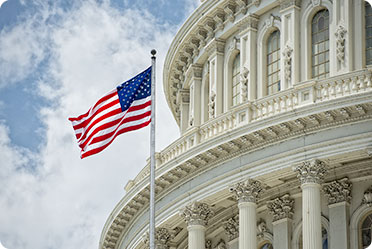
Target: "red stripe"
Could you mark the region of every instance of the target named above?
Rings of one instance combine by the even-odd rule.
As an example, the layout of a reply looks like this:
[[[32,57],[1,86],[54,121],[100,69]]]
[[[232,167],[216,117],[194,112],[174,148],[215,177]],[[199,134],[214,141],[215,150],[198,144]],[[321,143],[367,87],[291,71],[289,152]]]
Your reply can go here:
[[[89,151],[81,154],[81,158],[83,159],[84,158],[92,155],[98,153],[103,150],[112,143],[117,136],[123,133],[139,129],[144,127],[151,123],[151,118],[150,120],[141,124],[124,128],[124,129],[118,131],[118,133],[106,144],[102,146]]]
[[[106,104],[102,106],[89,117],[89,118],[78,124],[73,126],[73,127],[75,130],[78,129],[88,126],[91,120],[101,112],[121,102],[117,99],[113,101]]]
[[[75,118],[69,118],[70,121],[77,121],[84,118],[85,117],[89,115],[90,110],[94,110],[94,108],[103,102],[111,98],[116,95],[117,95],[117,91],[115,91],[111,93],[102,97],[102,98],[98,100],[92,108],[90,108],[88,112],[79,116]]]
[[[124,117],[121,119],[114,120],[110,122],[104,124],[96,128],[82,144],[79,144],[79,147],[83,149],[88,145],[94,144],[95,143],[100,142],[109,138],[116,132],[121,125],[129,122],[139,120],[147,116],[151,115],[151,110],[147,112],[139,115],[128,117],[129,118]],[[114,130],[106,134],[99,136],[95,136],[96,134],[105,129],[109,128],[118,124],[119,123],[120,123],[118,127]]]

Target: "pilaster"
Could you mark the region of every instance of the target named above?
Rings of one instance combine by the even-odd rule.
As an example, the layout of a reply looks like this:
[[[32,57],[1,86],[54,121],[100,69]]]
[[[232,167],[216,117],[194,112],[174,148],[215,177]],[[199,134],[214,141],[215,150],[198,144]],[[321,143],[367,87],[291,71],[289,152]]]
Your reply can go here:
[[[257,32],[259,17],[253,14],[251,14],[245,18],[238,23],[238,26],[240,30],[240,47],[241,55],[240,60],[241,69],[240,67],[241,77],[241,83],[242,87],[246,92],[246,98],[242,98],[242,102],[247,101],[245,100],[251,101],[257,98],[256,94],[257,74]]]
[[[180,133],[182,134],[185,132],[189,125],[188,123],[189,121],[189,113],[190,95],[189,90],[182,89],[184,90],[179,90],[177,94],[177,102],[180,108]]]
[[[342,178],[344,179],[337,180],[324,184],[323,188],[325,195],[328,199],[329,215],[330,224],[329,239],[330,249],[349,249],[350,237],[348,226],[350,217],[349,216],[349,208],[351,197],[351,191],[352,185],[347,178]]]
[[[189,73],[189,75],[190,79],[191,77],[189,89],[190,87],[190,97],[189,118],[189,127],[198,126],[201,124],[201,96],[202,74],[202,67],[199,65],[195,64],[190,66]]]
[[[277,249],[290,249],[291,245],[291,237],[292,229],[291,225],[292,221],[294,200],[287,194],[284,195],[269,202],[268,202],[267,206],[270,212],[273,216],[273,226],[274,242],[273,247]]]
[[[209,117],[213,118],[223,113],[223,75],[224,69],[223,71],[224,61],[224,53],[225,41],[218,39],[213,39],[207,46],[206,50],[208,54],[209,58],[209,64],[210,68],[209,70],[210,74],[209,85],[210,83],[209,90],[210,90],[209,97],[210,98],[209,103]]]
[[[301,0],[280,0],[281,27],[281,37],[280,35],[281,43],[281,54],[282,58],[280,63],[281,65],[281,75],[282,89],[284,90],[292,87],[296,83],[300,81],[300,72],[301,68],[300,61],[300,22]]]

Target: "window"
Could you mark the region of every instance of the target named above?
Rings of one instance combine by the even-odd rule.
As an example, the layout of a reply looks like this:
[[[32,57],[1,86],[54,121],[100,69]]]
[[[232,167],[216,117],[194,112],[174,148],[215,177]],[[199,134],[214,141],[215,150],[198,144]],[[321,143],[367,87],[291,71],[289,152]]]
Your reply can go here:
[[[365,39],[366,49],[366,65],[371,65],[372,63],[372,10],[371,5],[367,2],[365,2],[365,35],[366,41]]]
[[[361,225],[361,244],[363,249],[366,248],[367,248],[371,245],[372,235],[372,213],[371,213],[364,219]]]
[[[311,30],[312,40],[312,77],[318,79],[325,78],[329,76],[329,13],[327,9],[319,11],[313,18]]]
[[[259,248],[262,249],[273,249],[273,247],[271,243],[268,242],[264,244]]]
[[[267,94],[269,95],[277,92],[280,91],[280,34],[279,30],[275,30],[277,31],[272,32],[269,37],[267,43]]]
[[[234,59],[232,69],[232,106],[239,104],[240,100],[240,54],[238,54]]]

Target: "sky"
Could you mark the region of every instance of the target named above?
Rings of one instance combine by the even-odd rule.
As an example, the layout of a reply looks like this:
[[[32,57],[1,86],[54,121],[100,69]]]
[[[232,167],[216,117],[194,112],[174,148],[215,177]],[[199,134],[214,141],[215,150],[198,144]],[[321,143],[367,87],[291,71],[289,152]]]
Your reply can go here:
[[[115,206],[125,194],[124,187],[129,179],[133,179],[144,166],[149,155],[149,128],[121,135],[105,151],[82,160],[68,117],[73,117],[86,112],[95,101],[121,83],[147,68],[151,64],[150,52],[154,47],[157,51],[157,117],[156,150],[160,151],[179,137],[179,130],[167,106],[162,87],[162,69],[168,48],[179,27],[199,4],[198,0],[9,0],[0,0],[0,79],[0,249],[55,249],[98,248],[99,239],[106,220]]]

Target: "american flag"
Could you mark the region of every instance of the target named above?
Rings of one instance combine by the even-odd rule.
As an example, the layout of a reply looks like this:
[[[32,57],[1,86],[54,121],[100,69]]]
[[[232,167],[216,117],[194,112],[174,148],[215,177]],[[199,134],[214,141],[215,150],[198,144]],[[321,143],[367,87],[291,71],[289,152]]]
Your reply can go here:
[[[115,138],[119,135],[126,132],[136,130],[146,126],[151,122],[151,67],[150,67],[133,78],[123,83],[116,88],[105,95],[101,98],[90,108],[88,112],[75,118],[68,118],[72,123],[76,136],[78,144],[81,149],[81,159],[97,153],[103,150],[112,143]]]

